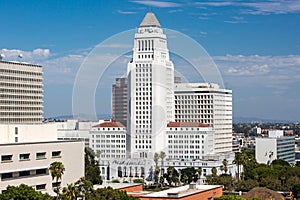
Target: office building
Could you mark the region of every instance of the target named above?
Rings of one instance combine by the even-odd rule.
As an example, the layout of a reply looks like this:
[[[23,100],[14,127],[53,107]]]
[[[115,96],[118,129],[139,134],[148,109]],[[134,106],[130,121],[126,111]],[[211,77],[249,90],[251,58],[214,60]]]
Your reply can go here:
[[[255,157],[258,163],[271,164],[273,160],[277,159],[281,159],[286,161],[291,164],[295,164],[295,137],[293,136],[283,136],[283,131],[281,130],[273,130],[269,131],[269,137],[267,138],[256,138],[255,143],[256,141],[255,152]]]
[[[87,121],[81,121],[77,119],[69,119],[62,122],[55,122],[55,123],[57,127],[57,139],[59,140],[63,140],[67,141],[71,140],[76,141],[80,141],[84,142],[86,147],[89,147],[89,133],[92,127],[95,125],[99,124],[99,122]]]
[[[175,122],[198,122],[202,123],[207,124],[213,128],[214,134],[214,154],[223,153],[232,153],[232,91],[227,89],[223,89],[219,87],[219,85],[211,83],[180,83],[175,85],[174,89],[175,97]]]
[[[0,154],[1,158],[0,167],[0,192],[6,189],[7,185],[16,186],[22,183],[33,187],[38,191],[45,192],[54,195],[53,189],[58,185],[63,187],[78,180],[79,178],[84,176],[84,144],[80,142],[48,141],[44,142],[33,142],[0,144]],[[66,170],[57,184],[52,178],[49,171],[50,164],[56,161],[62,162]]]
[[[38,124],[42,123],[43,118],[42,103],[43,103],[42,96],[42,66],[18,62],[14,62],[0,61],[0,124]]]
[[[104,122],[96,125],[92,127],[89,134],[90,138],[90,148],[92,149],[97,153],[98,153],[102,160],[103,159],[109,159],[122,158],[122,159],[126,158],[126,129],[125,127],[122,123],[118,122],[114,122],[106,121]]]
[[[177,159],[196,160],[202,159],[206,155],[214,153],[214,135],[211,126],[210,128],[207,124],[203,124],[198,122],[170,122],[167,127],[168,127],[166,132],[167,138],[167,148],[165,151],[167,155],[166,159],[173,160],[171,159],[179,160]]]
[[[6,189],[8,185],[15,186],[22,184],[26,184],[40,191],[54,195],[53,189],[58,186],[64,187],[84,176],[84,143],[74,141],[57,141],[57,126],[53,123],[43,123],[42,98],[42,66],[16,62],[0,61],[0,159],[0,192]],[[52,178],[49,171],[50,164],[56,161],[62,162],[65,167],[65,171],[61,180],[57,183]]]
[[[116,83],[112,85],[112,121],[120,122],[121,123],[125,126],[127,126],[127,110],[128,112],[127,103],[127,98],[128,94],[127,85],[127,78],[116,78]]]

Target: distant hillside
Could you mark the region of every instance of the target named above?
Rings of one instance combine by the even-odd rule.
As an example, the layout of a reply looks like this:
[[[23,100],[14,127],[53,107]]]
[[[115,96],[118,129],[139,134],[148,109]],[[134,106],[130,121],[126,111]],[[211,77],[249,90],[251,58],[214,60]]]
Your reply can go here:
[[[233,117],[233,123],[296,123],[300,121],[282,120],[266,119],[259,118],[253,117]]]
[[[72,116],[74,115],[61,115],[63,116],[48,117],[50,120],[50,118],[55,119],[63,120],[68,119],[78,119],[75,117]],[[111,119],[111,114],[98,114],[97,117],[99,120],[102,119]],[[80,119],[84,120],[88,120],[91,118],[87,116],[84,116],[86,117]]]

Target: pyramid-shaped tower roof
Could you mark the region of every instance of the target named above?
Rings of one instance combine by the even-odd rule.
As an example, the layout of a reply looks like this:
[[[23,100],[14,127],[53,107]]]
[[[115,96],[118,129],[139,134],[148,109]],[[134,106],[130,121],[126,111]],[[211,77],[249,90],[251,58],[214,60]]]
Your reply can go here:
[[[140,25],[140,27],[161,27],[160,23],[159,22],[153,12],[149,11],[145,16],[143,20]]]

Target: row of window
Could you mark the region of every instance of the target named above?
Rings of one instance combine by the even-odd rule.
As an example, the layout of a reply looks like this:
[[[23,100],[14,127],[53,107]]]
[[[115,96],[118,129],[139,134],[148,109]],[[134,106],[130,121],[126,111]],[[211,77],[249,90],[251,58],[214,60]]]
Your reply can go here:
[[[94,135],[93,133],[92,138],[96,138],[94,137],[99,138],[101,137],[102,138],[125,138],[125,135],[105,135],[103,134],[99,135],[101,134]]]
[[[1,155],[1,162],[8,162],[13,160],[13,155],[11,154],[7,155]],[[19,154],[19,159],[20,161],[25,160],[30,160],[30,153],[21,153],[23,154]],[[38,159],[45,159],[46,157],[46,152],[37,152],[35,158]],[[61,151],[52,151],[51,155],[53,156],[51,157],[60,157],[61,155]]]
[[[0,76],[0,79],[3,81],[17,81],[32,82],[36,82],[40,83],[42,82],[42,78],[39,77],[33,78],[20,77],[14,76],[16,77],[8,76]]]
[[[35,110],[39,111],[42,111],[42,107],[20,107],[4,106],[0,106],[0,110],[9,111],[16,111],[14,110],[23,111],[34,111],[32,110],[37,111]]]
[[[213,97],[213,95],[175,95],[175,99],[212,99]]]
[[[0,94],[0,98],[13,99],[17,99],[15,100],[19,99],[26,100],[28,99],[29,100],[42,99],[42,95],[38,96],[28,95],[29,96],[23,95],[14,95],[4,94]]]
[[[6,104],[10,106],[12,105],[16,106],[20,105],[29,106],[42,106],[42,101],[32,101],[16,100],[0,100],[0,104],[4,105]]]
[[[174,149],[172,148],[177,149],[189,149],[187,148],[194,149],[200,149],[201,147],[200,145],[168,145],[169,150],[170,149]],[[202,145],[202,150],[203,148],[204,150],[204,145]],[[176,142],[179,143],[184,143],[182,142]],[[188,144],[188,142],[183,142],[186,143]]]
[[[42,76],[42,72],[25,71],[19,70],[2,69],[0,69],[0,70],[0,74],[14,74],[27,75],[38,76]]]
[[[9,88],[9,87],[13,88],[17,88],[21,89],[19,88],[34,89],[42,89],[42,83],[37,84],[27,83],[14,83],[0,82],[0,87]]]
[[[125,143],[125,140],[92,140],[92,143],[96,143],[94,142],[98,143],[102,142],[100,143],[106,143],[104,142],[109,143]]]
[[[18,178],[27,177],[29,176],[44,175],[48,174],[48,169],[46,168],[40,168],[42,169],[32,170],[28,170],[16,172],[12,172],[6,173],[1,174],[1,180],[3,181],[7,179]]]

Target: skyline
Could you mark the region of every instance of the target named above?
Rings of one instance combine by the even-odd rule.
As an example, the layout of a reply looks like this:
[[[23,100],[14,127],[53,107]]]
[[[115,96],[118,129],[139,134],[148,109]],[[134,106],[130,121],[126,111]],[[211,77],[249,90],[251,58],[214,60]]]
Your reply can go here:
[[[52,117],[60,115],[68,115],[72,113],[72,89],[77,70],[84,59],[95,46],[111,36],[130,29],[135,29],[140,23],[147,11],[152,10],[157,17],[163,28],[176,30],[185,34],[197,41],[212,56],[222,75],[226,88],[233,90],[233,117],[254,117],[270,119],[300,121],[300,94],[296,94],[300,84],[300,18],[300,1],[268,1],[264,2],[246,1],[224,1],[220,2],[204,1],[200,2],[186,1],[114,1],[110,2],[100,1],[75,1],[70,4],[66,1],[53,2],[23,1],[1,1],[0,6],[0,15],[3,27],[10,27],[0,34],[1,38],[6,38],[1,42],[0,51],[6,56],[4,60],[14,60],[44,65],[44,117]],[[131,59],[127,55],[114,64],[107,73],[109,77],[107,82],[100,87],[96,95],[96,103],[98,115],[110,112],[111,86],[116,78],[126,73],[127,62]],[[185,62],[171,55],[175,68],[183,69],[187,66]],[[184,77],[194,82],[194,78],[187,72]],[[19,53],[23,53],[23,59],[17,58]]]

